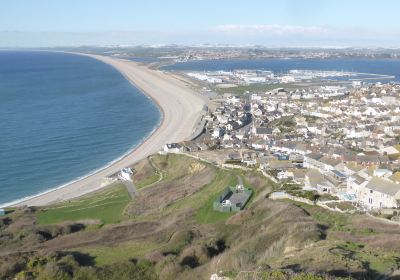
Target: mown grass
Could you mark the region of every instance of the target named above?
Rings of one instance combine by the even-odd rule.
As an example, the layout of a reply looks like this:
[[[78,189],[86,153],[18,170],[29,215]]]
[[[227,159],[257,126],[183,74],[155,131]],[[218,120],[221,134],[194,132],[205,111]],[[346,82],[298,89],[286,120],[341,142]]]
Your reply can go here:
[[[216,199],[218,196],[214,197],[212,197],[197,211],[196,218],[197,222],[203,224],[217,223],[218,222],[223,221],[230,217],[233,214],[230,212],[221,212],[213,210],[213,203]]]
[[[51,224],[66,221],[75,221],[88,219],[99,220],[105,224],[119,222],[122,218],[123,212],[126,206],[131,200],[131,199],[124,185],[119,184],[111,188],[73,201],[54,205],[38,211],[37,217],[39,224]]]
[[[208,198],[203,202],[202,206],[198,210],[196,214],[196,222],[203,224],[210,224],[220,222],[225,220],[230,217],[234,213],[226,212],[221,212],[213,210],[213,203],[224,189],[229,186],[235,186],[237,183],[237,178],[234,173],[222,172],[216,176],[215,180],[207,187],[210,194]]]

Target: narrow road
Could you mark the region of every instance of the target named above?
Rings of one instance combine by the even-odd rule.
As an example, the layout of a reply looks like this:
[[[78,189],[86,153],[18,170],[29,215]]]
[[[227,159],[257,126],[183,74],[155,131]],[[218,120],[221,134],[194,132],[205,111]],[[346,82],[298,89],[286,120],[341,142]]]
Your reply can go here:
[[[242,177],[239,175],[237,175],[238,185],[240,185],[244,186]]]
[[[128,181],[123,181],[124,186],[125,185],[128,192],[131,197],[131,199],[134,199],[137,195],[138,197],[138,192],[134,184],[132,183],[134,182]]]

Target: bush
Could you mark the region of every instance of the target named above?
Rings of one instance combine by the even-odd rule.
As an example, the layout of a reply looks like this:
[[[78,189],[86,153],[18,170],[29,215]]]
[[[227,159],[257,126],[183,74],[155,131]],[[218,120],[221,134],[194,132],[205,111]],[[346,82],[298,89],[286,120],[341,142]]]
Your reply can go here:
[[[48,262],[44,267],[44,268],[39,274],[37,278],[39,280],[68,280],[73,278],[70,274],[63,270],[64,269],[57,264],[58,263],[52,262]]]
[[[288,193],[288,194],[299,197],[307,199],[315,202],[319,197],[319,194],[317,192],[313,191],[301,191],[291,190],[286,192]]]
[[[73,280],[97,280],[98,278],[97,273],[95,268],[91,267],[80,267],[74,274]]]
[[[105,280],[154,280],[158,278],[155,272],[154,267],[149,261],[138,261],[140,262],[132,261],[127,262],[119,263],[102,267],[98,272],[98,279]]]
[[[24,268],[25,264],[24,260],[20,259],[20,260],[9,259],[11,260],[0,260],[0,279],[3,279],[12,278],[12,276],[16,274],[22,270]]]
[[[329,278],[309,273],[290,274],[283,271],[268,271],[266,272],[262,272],[260,276],[261,276],[260,279],[265,280],[326,280],[331,278]]]
[[[301,190],[301,186],[299,184],[287,182],[282,185],[282,189],[286,191],[299,191]]]

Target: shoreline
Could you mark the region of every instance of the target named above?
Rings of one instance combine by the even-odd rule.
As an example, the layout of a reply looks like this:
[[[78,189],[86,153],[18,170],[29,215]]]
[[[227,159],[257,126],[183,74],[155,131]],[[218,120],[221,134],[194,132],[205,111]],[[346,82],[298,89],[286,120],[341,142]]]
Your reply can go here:
[[[117,158],[109,162],[105,165],[88,173],[74,179],[61,185],[54,187],[48,189],[37,194],[32,195],[1,204],[0,208],[16,207],[23,206],[23,203],[48,194],[54,192],[58,190],[85,179],[101,171],[123,159],[131,153],[133,152],[149,138],[150,138],[153,133],[158,129],[162,122],[162,116],[159,122],[148,135],[138,142],[136,146],[130,149],[125,153]],[[114,182],[107,182],[108,183],[103,185],[98,189],[105,188]],[[160,112],[160,109],[157,104],[157,108]],[[76,197],[86,195],[83,194]]]
[[[186,84],[174,77],[158,70],[153,70],[137,62],[104,56],[80,53],[72,53],[70,54],[87,56],[100,61],[109,65],[118,71],[127,80],[143,94],[154,102],[161,114],[160,121],[150,134],[144,136],[142,141],[137,144],[133,149],[101,168],[65,184],[29,197],[3,204],[3,207],[38,206],[43,206],[49,204],[68,200],[79,197],[106,187],[109,183],[104,184],[103,182],[106,177],[117,172],[124,167],[131,165],[159,151],[166,143],[185,141],[191,134],[205,102],[196,92],[189,88]]]

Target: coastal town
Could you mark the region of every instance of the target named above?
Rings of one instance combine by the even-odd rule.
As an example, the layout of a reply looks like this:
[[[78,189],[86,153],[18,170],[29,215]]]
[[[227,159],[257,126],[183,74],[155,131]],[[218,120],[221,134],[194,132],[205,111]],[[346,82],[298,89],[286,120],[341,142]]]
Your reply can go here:
[[[155,70],[141,64],[108,56],[91,55],[96,59],[114,67],[158,104],[163,117],[158,128],[139,146],[114,163],[65,187],[36,196],[0,210],[0,243],[4,257],[0,257],[0,279],[35,279],[35,275],[51,275],[45,279],[61,279],[53,277],[66,269],[73,275],[62,279],[74,279],[87,268],[78,262],[81,256],[95,261],[91,279],[136,279],[132,278],[109,278],[111,266],[117,270],[130,269],[132,276],[145,271],[153,273],[154,277],[137,279],[210,279],[214,280],[257,279],[263,275],[272,275],[270,279],[296,279],[329,280],[336,276],[357,279],[363,275],[398,275],[400,174],[400,150],[398,133],[400,129],[400,85],[390,81],[390,76],[361,74],[356,72],[294,69],[278,73],[266,69],[176,73]],[[327,258],[322,262],[314,257],[316,253]],[[53,253],[51,257],[42,258],[43,251]],[[367,258],[372,265],[364,265]],[[302,274],[305,278],[292,278]]]
[[[3,1],[0,18],[0,280],[381,280],[400,280],[400,1],[353,0],[349,1],[316,0],[182,1],[90,1]]]
[[[186,153],[219,165],[240,168],[251,168],[259,171],[281,185],[281,191],[274,196],[309,198],[314,201],[320,200],[333,201],[336,209],[373,212],[396,213],[400,205],[400,147],[399,143],[400,121],[400,85],[395,83],[368,83],[361,80],[354,80],[343,85],[323,85],[289,90],[284,87],[257,93],[247,91],[242,94],[225,93],[216,96],[202,119],[205,120],[203,133],[191,140],[164,146],[164,152],[175,153]],[[212,85],[234,85],[278,79],[287,79],[299,81],[314,79],[320,79],[327,76],[354,75],[350,73],[334,73],[303,71],[292,71],[287,75],[278,77],[267,71],[236,71],[231,74],[219,71],[209,75],[188,73],[190,77]],[[304,78],[298,77],[304,73]]]

